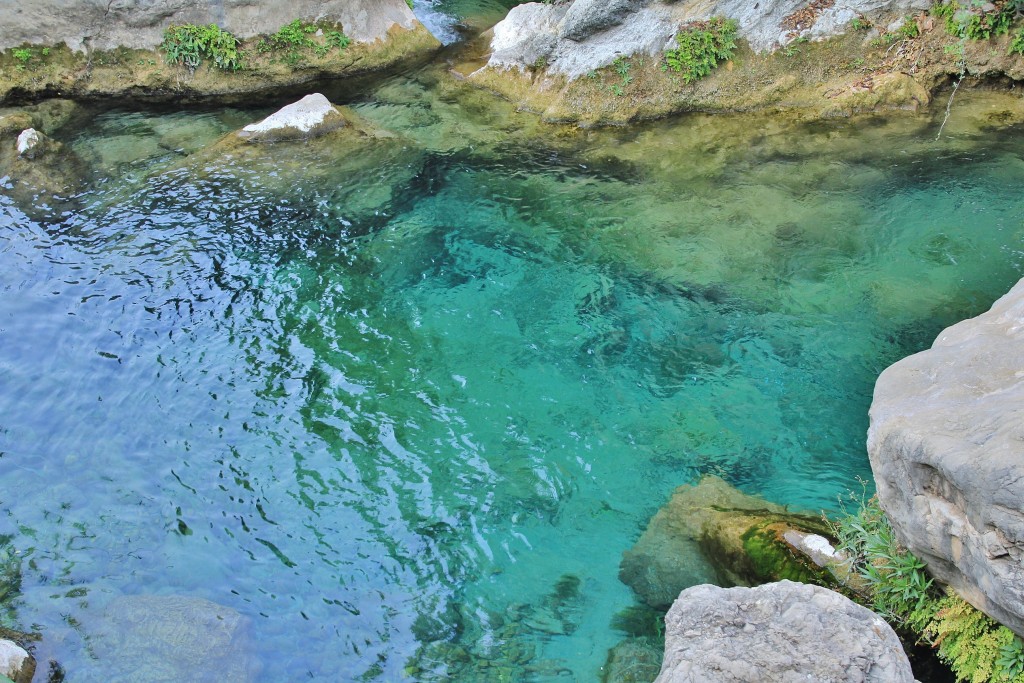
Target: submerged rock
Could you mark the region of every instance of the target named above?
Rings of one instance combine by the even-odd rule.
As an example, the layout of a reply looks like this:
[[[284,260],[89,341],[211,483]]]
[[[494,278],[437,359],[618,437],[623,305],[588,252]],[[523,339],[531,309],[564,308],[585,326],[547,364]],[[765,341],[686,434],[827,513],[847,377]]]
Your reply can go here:
[[[721,588],[704,584],[682,591],[665,618],[666,632],[665,657],[656,683],[748,683],[752,681],[796,682],[801,681],[861,681],[867,683],[910,683],[914,680],[909,661],[894,630],[879,616],[839,594],[822,587],[786,581],[749,588]]]
[[[35,661],[27,651],[16,643],[10,640],[0,639],[0,676],[5,676],[15,683],[31,683],[36,667]]]
[[[901,543],[927,563],[930,574],[953,587],[964,599],[1019,634],[1024,634],[1024,374],[1024,279],[985,313],[941,331],[932,348],[902,360],[882,372],[875,386],[867,445],[880,501]]]
[[[256,142],[262,142],[292,139],[306,139],[320,136],[347,125],[347,121],[340,111],[321,93],[313,93],[292,104],[286,106],[259,122],[245,126],[238,134],[241,138]]]
[[[667,504],[658,511],[635,546],[624,553],[620,568],[620,579],[632,588],[643,601],[652,607],[668,607],[683,589],[699,584],[749,585],[787,579],[837,585],[837,579],[821,561],[830,549],[827,526],[820,518],[792,513],[763,499],[740,492],[718,477],[706,476],[697,484],[678,487]]]
[[[29,128],[16,135],[0,136],[0,192],[11,196],[21,209],[44,220],[54,198],[69,198],[81,187],[85,173],[84,164],[76,154],[37,130]]]
[[[180,596],[130,596],[117,599],[107,608],[104,621],[100,623],[92,641],[95,652],[108,671],[107,680],[113,682],[149,683],[178,681],[232,683],[244,683],[255,679],[259,669],[248,633],[248,621],[232,609],[202,599]]]
[[[602,672],[602,683],[648,683],[658,676],[661,666],[663,645],[658,638],[647,637],[625,639],[610,650]]]

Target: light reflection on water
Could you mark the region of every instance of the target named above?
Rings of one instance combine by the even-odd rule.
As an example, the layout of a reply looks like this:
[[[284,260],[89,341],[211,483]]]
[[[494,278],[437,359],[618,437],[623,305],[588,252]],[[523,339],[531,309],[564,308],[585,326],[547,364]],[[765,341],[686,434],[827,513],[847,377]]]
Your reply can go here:
[[[399,79],[357,107],[366,118],[399,134],[397,138],[275,147],[270,157],[188,160],[249,114],[103,115],[69,141],[98,174],[76,212],[56,222],[34,223],[6,198],[0,199],[0,528],[24,554],[20,621],[44,632],[42,653],[62,660],[74,681],[110,680],[115,661],[91,659],[102,610],[121,594],[190,595],[227,605],[250,619],[262,679],[593,680],[618,634],[610,619],[633,599],[617,578],[617,562],[673,488],[708,471],[796,509],[825,509],[869,471],[862,441],[873,378],[887,363],[926,346],[941,327],[986,307],[1021,274],[1021,138],[966,125],[938,146],[928,121],[900,119],[868,126],[696,117],[629,131],[579,133],[556,141],[510,130],[449,100],[425,99],[423,83]]]

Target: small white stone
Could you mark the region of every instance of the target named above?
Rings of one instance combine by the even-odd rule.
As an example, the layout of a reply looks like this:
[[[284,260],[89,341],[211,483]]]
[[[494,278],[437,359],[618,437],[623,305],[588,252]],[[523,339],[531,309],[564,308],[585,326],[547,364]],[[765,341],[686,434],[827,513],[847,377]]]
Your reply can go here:
[[[17,139],[17,151],[20,157],[30,151],[40,143],[40,135],[35,129],[30,128],[21,132]]]

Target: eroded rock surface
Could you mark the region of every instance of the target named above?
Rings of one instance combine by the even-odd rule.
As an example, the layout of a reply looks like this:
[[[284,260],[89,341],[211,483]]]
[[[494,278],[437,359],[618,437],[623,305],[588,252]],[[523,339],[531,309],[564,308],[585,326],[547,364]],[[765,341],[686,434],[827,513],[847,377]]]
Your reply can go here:
[[[817,586],[784,581],[752,588],[720,588],[707,584],[683,590],[666,616],[666,646],[661,672],[655,683],[748,683],[752,681],[776,681],[782,683],[814,681],[819,683],[855,681],[869,683],[910,683],[914,680],[909,662],[893,629],[879,616],[835,592]]]
[[[904,359],[886,369],[876,381],[867,446],[880,500],[900,541],[927,563],[931,574],[954,587],[963,598],[1019,634],[1024,634],[1024,279],[987,312],[942,331],[930,349]]]
[[[659,56],[669,44],[680,25],[718,16],[737,20],[740,35],[758,52],[774,49],[799,37],[822,38],[845,32],[854,18],[861,16],[878,16],[927,9],[931,4],[925,0],[855,0],[849,3],[840,3],[812,12],[813,19],[793,28],[786,20],[809,4],[804,0],[763,0],[756,4],[743,0],[713,0],[709,2],[661,2],[657,0],[615,0],[611,2],[576,0],[569,5],[530,3],[514,7],[505,19],[495,26],[488,68],[526,70],[542,66],[554,73],[573,79],[610,64],[617,58],[635,55]]]
[[[211,0],[131,0],[116,2],[101,0],[34,0],[30,3],[0,3],[0,50],[26,43],[52,45],[64,42],[73,50],[126,48],[153,49],[161,43],[164,29],[171,24],[216,24],[241,38],[272,33],[295,19],[334,21],[343,25],[348,36],[358,42],[372,42],[384,38],[393,26],[410,29],[419,24],[405,0],[301,0],[292,3],[237,0],[222,2]]]

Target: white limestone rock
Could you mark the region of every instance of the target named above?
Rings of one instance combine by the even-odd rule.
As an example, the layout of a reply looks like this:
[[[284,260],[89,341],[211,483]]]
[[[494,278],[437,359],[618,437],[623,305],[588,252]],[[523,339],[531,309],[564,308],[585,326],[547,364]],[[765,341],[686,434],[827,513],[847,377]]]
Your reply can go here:
[[[346,119],[326,97],[318,92],[304,97],[300,100],[284,107],[259,122],[247,125],[237,134],[242,138],[252,142],[261,142],[291,139],[306,139],[323,135],[346,125]]]
[[[35,661],[26,650],[14,642],[6,639],[0,639],[0,675],[5,676],[16,683],[31,683],[36,667]]]
[[[33,155],[33,150],[38,147],[42,139],[41,135],[34,128],[29,128],[22,131],[17,138],[16,148],[19,156],[28,156],[30,159]]]
[[[740,35],[757,52],[770,51],[795,39],[782,25],[786,17],[805,7],[809,0],[765,0],[755,3],[744,0],[681,0],[677,2],[662,2],[658,0],[576,0],[570,4],[527,3],[513,8],[504,20],[495,26],[491,46],[493,52],[485,69],[534,69],[543,64],[550,72],[574,79],[611,64],[616,58],[637,55],[660,56],[671,42],[679,26],[717,16],[737,20]],[[905,13],[929,8],[928,0],[852,0],[820,11],[814,24],[799,34],[815,40],[843,33],[855,17]]]

